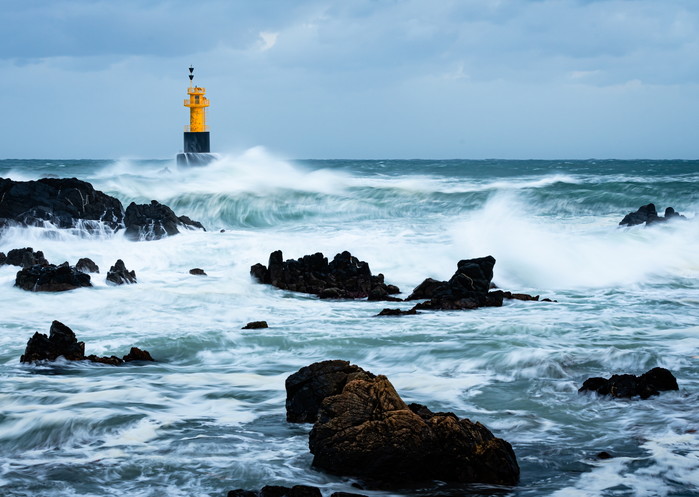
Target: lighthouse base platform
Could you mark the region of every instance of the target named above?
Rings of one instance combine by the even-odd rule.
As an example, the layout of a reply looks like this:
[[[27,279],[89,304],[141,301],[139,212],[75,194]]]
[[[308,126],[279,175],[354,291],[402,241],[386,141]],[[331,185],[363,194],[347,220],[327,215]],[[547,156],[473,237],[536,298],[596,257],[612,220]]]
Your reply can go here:
[[[176,162],[178,167],[198,167],[205,166],[218,159],[220,157],[216,154],[208,153],[198,153],[186,152],[177,154]]]

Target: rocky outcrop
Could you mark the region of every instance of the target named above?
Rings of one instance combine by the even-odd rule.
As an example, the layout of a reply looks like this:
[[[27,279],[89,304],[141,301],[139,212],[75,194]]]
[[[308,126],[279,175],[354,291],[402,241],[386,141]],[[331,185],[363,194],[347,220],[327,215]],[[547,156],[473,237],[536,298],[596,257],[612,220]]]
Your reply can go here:
[[[60,179],[56,178],[44,178],[34,181],[15,181],[0,177],[0,226],[44,226],[47,221],[59,228],[73,228],[80,225],[88,230],[102,224],[114,230],[120,229],[123,217],[123,208],[119,200],[94,189],[90,183],[73,178]]]
[[[19,266],[25,268],[37,265],[47,265],[49,264],[42,251],[36,251],[31,247],[25,247],[27,248],[15,249],[10,250],[4,260],[4,264]]]
[[[649,204],[642,206],[636,211],[628,214],[620,221],[619,225],[624,226],[632,226],[642,224],[648,225],[673,219],[686,219],[684,216],[675,211],[673,207],[667,207],[665,210],[664,217],[660,217],[657,212],[655,204],[649,202]]]
[[[305,256],[297,260],[284,261],[281,250],[270,253],[268,267],[259,263],[252,266],[250,272],[254,279],[261,283],[270,284],[281,289],[317,295],[324,299],[352,299],[367,298],[371,300],[401,300],[390,296],[401,292],[397,287],[385,284],[383,274],[372,275],[368,263],[359,260],[346,251],[336,255],[331,262],[321,253]]]
[[[288,422],[305,423],[312,423],[316,421],[321,402],[327,397],[340,394],[348,381],[361,378],[370,379],[376,377],[372,374],[355,365],[351,365],[348,361],[338,360],[328,360],[315,363],[305,367],[288,377],[285,383],[286,393],[286,417]]]
[[[82,258],[77,261],[75,269],[84,273],[99,273],[99,268],[95,262],[88,258]]]
[[[177,217],[171,208],[156,201],[152,200],[150,204],[137,204],[133,202],[127,207],[124,217],[125,231],[125,236],[132,240],[155,240],[178,234],[181,228],[188,229],[205,229],[201,224],[184,216]]]
[[[675,377],[670,371],[664,368],[656,367],[639,376],[628,374],[616,374],[607,379],[600,377],[593,377],[585,380],[579,392],[595,391],[600,395],[607,395],[618,398],[629,398],[638,396],[642,399],[647,399],[652,396],[657,395],[662,391],[678,390],[679,388]]]
[[[242,329],[265,329],[269,327],[267,322],[265,321],[254,321],[246,324]]]
[[[260,491],[252,491],[240,489],[228,491],[227,497],[323,497],[318,487],[303,485],[297,485],[290,487],[271,485],[263,487]],[[367,497],[365,495],[342,492],[334,492],[329,497]]]
[[[91,280],[89,275],[79,271],[74,267],[69,266],[67,262],[58,266],[50,264],[48,265],[35,265],[24,268],[17,273],[15,283],[16,286],[24,290],[38,292],[56,292],[72,290],[82,287],[92,287]]]
[[[86,361],[117,365],[132,361],[153,361],[149,353],[132,347],[130,353],[121,359],[115,356],[107,357],[100,357],[93,355],[85,356],[85,342],[78,341],[75,334],[70,328],[58,321],[53,321],[50,329],[49,336],[37,332],[29,339],[24,353],[20,358],[20,362],[25,363],[40,361],[54,361],[61,356],[67,360],[74,361]]]
[[[495,436],[482,424],[459,418],[452,413],[435,413],[420,405],[407,406],[384,375],[371,378],[360,378],[347,381],[340,394],[324,398],[309,438],[309,444],[315,467],[335,474],[362,477],[369,485],[379,488],[402,487],[416,482],[438,480],[454,483],[483,483],[505,485],[515,485],[519,478],[519,468],[513,449],[509,443]]]
[[[129,284],[133,284],[137,283],[135,271],[129,271],[125,266],[124,262],[119,258],[114,265],[110,267],[106,277],[107,281],[116,285]]]
[[[207,276],[206,272],[203,269],[199,268],[194,268],[189,270],[189,274],[193,275],[206,276]]]

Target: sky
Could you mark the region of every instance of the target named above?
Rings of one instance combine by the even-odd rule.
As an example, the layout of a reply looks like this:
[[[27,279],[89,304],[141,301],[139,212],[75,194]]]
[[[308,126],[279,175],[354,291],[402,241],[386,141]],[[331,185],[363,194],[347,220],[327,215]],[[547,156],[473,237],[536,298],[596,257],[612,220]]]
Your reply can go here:
[[[171,158],[182,149],[182,133],[190,112],[184,106],[190,65],[195,66],[195,84],[206,88],[211,104],[207,112],[213,152],[236,153],[258,146],[287,158],[562,159],[614,158],[699,159],[699,0],[119,0],[0,0],[0,108],[0,158]]]

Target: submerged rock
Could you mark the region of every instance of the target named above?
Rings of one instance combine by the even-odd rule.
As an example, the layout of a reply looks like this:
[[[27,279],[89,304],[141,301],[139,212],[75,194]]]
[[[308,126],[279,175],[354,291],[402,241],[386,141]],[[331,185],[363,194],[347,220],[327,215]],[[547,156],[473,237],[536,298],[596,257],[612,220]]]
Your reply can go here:
[[[82,287],[92,287],[89,275],[79,271],[74,267],[69,266],[67,262],[58,266],[54,265],[35,265],[30,267],[26,267],[19,271],[16,276],[15,285],[24,290],[38,292],[56,292],[72,290]]]
[[[88,258],[80,258],[76,264],[75,268],[79,271],[86,273],[100,273],[99,268],[95,262]]]
[[[495,436],[482,424],[459,418],[453,413],[433,413],[425,407],[417,405],[407,406],[384,375],[371,378],[359,378],[348,381],[340,394],[327,397],[323,400],[317,419],[310,433],[309,444],[315,467],[337,474],[365,478],[367,483],[378,488],[398,488],[417,482],[437,480],[448,482],[514,485],[519,479],[519,467],[513,450],[509,443]]]
[[[206,272],[203,269],[199,268],[194,268],[189,270],[189,274],[194,275],[207,276]]]
[[[620,221],[619,225],[626,226],[632,226],[641,224],[645,224],[647,225],[672,219],[686,219],[685,217],[675,211],[673,207],[667,207],[665,210],[664,217],[660,217],[657,212],[655,204],[651,203],[640,207],[637,211],[629,213]]]
[[[322,495],[319,488],[305,485],[296,485],[292,487],[279,486],[275,485],[264,486],[260,491],[251,491],[240,489],[228,491],[227,497],[322,497]]]
[[[115,356],[105,357],[100,357],[93,355],[85,356],[85,345],[83,341],[78,341],[76,335],[69,327],[58,321],[53,321],[50,329],[49,336],[37,332],[29,339],[24,353],[20,358],[20,362],[25,363],[40,361],[54,361],[60,357],[73,361],[86,361],[116,365],[132,361],[154,361],[149,353],[133,347],[128,355],[121,359]]]
[[[200,223],[192,220],[185,216],[177,217],[171,208],[156,201],[152,200],[150,204],[137,204],[133,201],[127,208],[124,216],[125,232],[125,236],[132,240],[155,240],[180,233],[179,228],[192,229],[205,229]]]
[[[385,284],[383,274],[372,275],[368,263],[359,260],[346,251],[336,255],[331,262],[321,253],[305,256],[297,260],[284,261],[281,250],[270,253],[268,267],[259,263],[252,266],[250,272],[253,278],[262,283],[269,284],[281,289],[317,295],[323,299],[352,299],[367,298],[371,300],[400,300],[389,296],[401,292],[396,286]]]
[[[246,324],[242,329],[264,329],[269,327],[267,322],[265,321],[254,321]]]
[[[613,375],[608,379],[597,377],[587,378],[578,392],[594,391],[601,395],[607,395],[618,398],[629,398],[638,396],[642,399],[646,399],[663,391],[678,390],[679,388],[675,377],[670,371],[664,368],[656,367],[639,376],[628,374],[617,374]]]
[[[95,228],[99,223],[114,230],[120,229],[123,218],[123,208],[119,200],[94,189],[90,183],[73,178],[44,178],[34,181],[15,181],[0,177],[0,226],[44,226],[47,221],[59,228],[72,228],[80,226],[89,229]]]
[[[287,378],[285,385],[287,395],[286,400],[286,417],[288,422],[303,423],[312,423],[316,421],[320,405],[325,398],[341,393],[348,381],[359,378],[372,379],[374,375],[355,365],[351,365],[348,361],[338,360],[329,360],[314,363],[301,369]]]
[[[129,271],[125,266],[124,262],[119,258],[114,265],[110,267],[106,277],[107,281],[117,285],[128,284],[133,284],[137,283],[135,271]]]

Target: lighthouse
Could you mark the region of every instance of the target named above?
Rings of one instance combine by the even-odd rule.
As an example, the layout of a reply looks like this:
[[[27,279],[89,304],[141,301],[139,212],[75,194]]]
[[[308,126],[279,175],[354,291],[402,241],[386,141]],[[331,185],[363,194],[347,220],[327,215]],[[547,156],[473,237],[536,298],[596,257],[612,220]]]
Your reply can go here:
[[[177,166],[202,166],[214,161],[216,157],[210,153],[210,138],[209,129],[206,123],[206,108],[209,107],[209,100],[206,96],[206,89],[193,84],[194,73],[194,69],[191,65],[189,68],[189,76],[190,84],[187,90],[188,98],[184,100],[184,106],[189,108],[190,112],[190,121],[189,125],[185,126],[184,137],[184,146],[183,153],[177,154]]]

